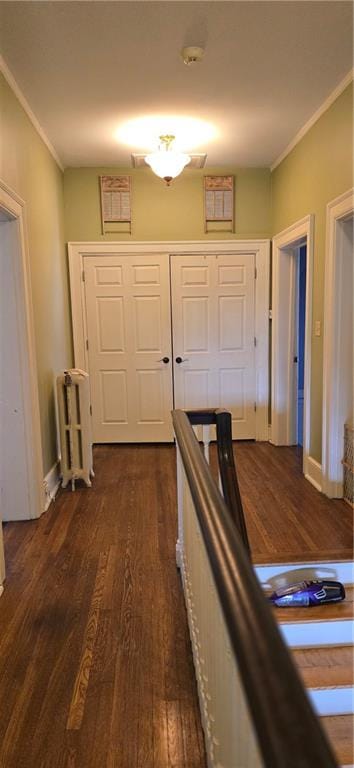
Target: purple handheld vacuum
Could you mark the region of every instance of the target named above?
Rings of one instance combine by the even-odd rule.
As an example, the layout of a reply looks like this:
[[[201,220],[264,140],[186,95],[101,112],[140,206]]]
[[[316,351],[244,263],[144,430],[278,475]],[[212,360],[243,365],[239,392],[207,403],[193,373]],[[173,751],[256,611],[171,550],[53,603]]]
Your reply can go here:
[[[269,598],[272,603],[279,607],[294,607],[315,606],[333,602],[337,602],[342,601],[345,597],[345,590],[342,583],[335,581],[312,580],[299,582],[280,589],[274,592]]]

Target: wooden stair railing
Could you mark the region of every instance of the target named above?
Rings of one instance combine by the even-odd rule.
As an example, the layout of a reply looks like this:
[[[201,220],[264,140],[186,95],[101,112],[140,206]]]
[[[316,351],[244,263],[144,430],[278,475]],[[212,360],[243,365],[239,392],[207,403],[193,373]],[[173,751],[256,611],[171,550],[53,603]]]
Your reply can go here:
[[[253,569],[239,526],[235,525],[229,510],[210,472],[186,413],[177,409],[172,415],[178,450],[183,468],[180,472],[184,485],[179,497],[183,505],[183,534],[181,544],[181,568],[194,656],[209,765],[225,768],[259,768],[336,768],[337,764],[327,738],[311,705],[302,682]],[[256,748],[247,747],[256,733]],[[211,717],[208,709],[211,705],[215,708]],[[227,732],[223,721],[229,720]]]
[[[224,499],[240,535],[246,550],[250,556],[251,553],[247,530],[239,488],[232,445],[232,424],[231,413],[222,409],[205,409],[200,411],[196,410],[186,412],[191,425],[216,425],[216,431],[217,450],[218,458],[218,464]]]

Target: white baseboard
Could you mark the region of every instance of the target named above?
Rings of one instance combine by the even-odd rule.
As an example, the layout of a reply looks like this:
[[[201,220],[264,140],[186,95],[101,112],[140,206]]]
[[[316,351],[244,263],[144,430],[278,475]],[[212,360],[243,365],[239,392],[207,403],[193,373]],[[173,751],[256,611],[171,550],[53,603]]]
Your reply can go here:
[[[322,488],[322,492],[327,496],[332,499],[336,499],[338,498],[343,499],[344,485],[343,481],[339,482],[329,480],[323,475]]]
[[[55,463],[49,471],[45,477],[43,481],[44,491],[44,511],[47,511],[52,501],[54,500],[58,490],[60,483],[59,466],[59,462],[55,462]]]
[[[322,465],[309,455],[306,460],[306,466],[305,477],[318,491],[322,492]]]

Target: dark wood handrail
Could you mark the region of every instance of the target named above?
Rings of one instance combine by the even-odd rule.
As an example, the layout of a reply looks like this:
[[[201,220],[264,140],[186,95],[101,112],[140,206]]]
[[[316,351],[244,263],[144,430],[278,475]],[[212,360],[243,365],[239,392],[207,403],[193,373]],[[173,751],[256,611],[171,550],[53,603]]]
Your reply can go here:
[[[249,555],[251,555],[250,547],[241,496],[240,494],[236,470],[232,442],[232,422],[231,413],[223,409],[206,409],[202,410],[187,411],[188,419],[192,425],[216,425],[218,461],[220,475],[224,498],[234,522],[237,527],[244,545]]]
[[[186,413],[177,409],[172,414],[174,429],[180,453],[224,617],[263,759],[266,768],[338,768],[328,741],[313,710],[297,671],[254,572],[240,535],[223,500],[200,448]]]

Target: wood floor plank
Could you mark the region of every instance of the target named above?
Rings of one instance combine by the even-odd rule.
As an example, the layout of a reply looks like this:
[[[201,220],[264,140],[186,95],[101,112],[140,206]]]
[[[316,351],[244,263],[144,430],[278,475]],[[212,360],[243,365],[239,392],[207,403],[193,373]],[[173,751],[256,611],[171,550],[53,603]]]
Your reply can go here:
[[[107,568],[108,558],[108,552],[102,552],[99,556],[96,580],[89,613],[80,663],[76,678],[68,717],[67,730],[78,730],[81,725],[84,713],[86,696],[93,659],[93,655],[98,627],[100,610]]]

